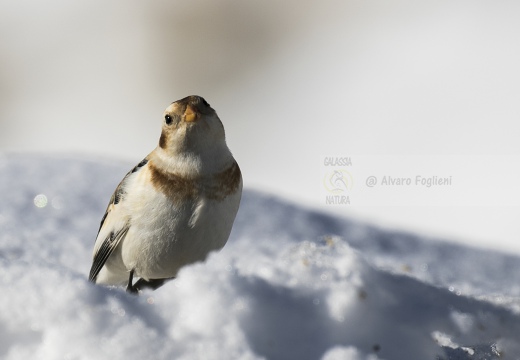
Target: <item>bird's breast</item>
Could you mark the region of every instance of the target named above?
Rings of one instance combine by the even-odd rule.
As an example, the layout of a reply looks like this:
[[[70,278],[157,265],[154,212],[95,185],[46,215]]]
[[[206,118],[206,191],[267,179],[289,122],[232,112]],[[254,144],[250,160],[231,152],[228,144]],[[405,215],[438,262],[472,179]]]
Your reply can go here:
[[[173,203],[180,203],[188,201],[193,201],[198,198],[205,198],[220,201],[236,192],[241,183],[241,174],[240,169],[235,160],[229,166],[220,172],[206,175],[202,174],[190,176],[183,176],[163,170],[152,162],[149,165],[149,170],[150,182],[156,189],[170,199]]]
[[[229,168],[210,179],[188,180],[150,168],[148,175],[150,182],[136,176],[134,184],[129,184],[136,191],[129,191],[127,202],[131,216],[131,225],[122,248],[123,261],[128,269],[135,269],[140,277],[150,278],[173,277],[181,266],[194,262],[204,260],[209,252],[222,248],[228,239],[240,202],[242,182],[239,169],[237,165]],[[234,183],[238,174],[238,183]]]

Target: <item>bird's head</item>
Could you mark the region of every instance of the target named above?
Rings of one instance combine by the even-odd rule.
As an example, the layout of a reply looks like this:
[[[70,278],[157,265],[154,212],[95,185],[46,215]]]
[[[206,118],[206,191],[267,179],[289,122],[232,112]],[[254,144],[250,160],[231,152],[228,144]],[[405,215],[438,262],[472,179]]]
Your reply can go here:
[[[159,143],[159,146],[166,151],[170,150],[174,152],[183,151],[195,151],[225,143],[225,134],[223,125],[213,108],[208,104],[204,98],[192,95],[172,103],[164,112],[162,131]]]
[[[163,122],[161,136],[159,142],[160,151],[165,155],[179,158],[183,157],[195,160],[205,159],[212,162],[214,157],[229,153],[225,140],[225,134],[223,124],[212,107],[207,103],[205,99],[199,96],[192,95],[174,102],[166,108],[163,117]]]

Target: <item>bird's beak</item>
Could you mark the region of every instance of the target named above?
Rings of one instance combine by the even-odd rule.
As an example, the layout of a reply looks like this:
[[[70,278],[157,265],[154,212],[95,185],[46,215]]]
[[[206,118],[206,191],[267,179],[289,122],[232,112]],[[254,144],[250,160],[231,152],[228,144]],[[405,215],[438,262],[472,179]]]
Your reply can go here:
[[[192,122],[196,121],[199,117],[199,112],[190,105],[187,105],[184,114],[184,121],[188,122]]]

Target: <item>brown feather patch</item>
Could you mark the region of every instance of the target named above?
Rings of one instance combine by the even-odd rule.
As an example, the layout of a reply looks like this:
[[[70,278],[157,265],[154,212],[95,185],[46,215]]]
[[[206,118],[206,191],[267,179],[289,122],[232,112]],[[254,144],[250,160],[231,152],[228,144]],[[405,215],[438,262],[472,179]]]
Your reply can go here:
[[[241,172],[238,165],[235,161],[231,166],[222,172],[218,173],[211,178],[205,186],[205,192],[207,197],[211,199],[218,200],[222,200],[229,195],[235,193],[240,183],[241,179]]]
[[[238,165],[235,161],[229,168],[219,173],[205,177],[187,178],[162,171],[150,163],[151,179],[153,185],[168,197],[172,199],[173,202],[178,203],[188,200],[192,200],[197,197],[204,196],[213,200],[221,201],[236,191],[240,183],[241,177],[241,173]]]
[[[167,137],[164,131],[164,129],[161,133],[161,135],[159,141],[159,146],[164,149],[166,148],[166,143]]]

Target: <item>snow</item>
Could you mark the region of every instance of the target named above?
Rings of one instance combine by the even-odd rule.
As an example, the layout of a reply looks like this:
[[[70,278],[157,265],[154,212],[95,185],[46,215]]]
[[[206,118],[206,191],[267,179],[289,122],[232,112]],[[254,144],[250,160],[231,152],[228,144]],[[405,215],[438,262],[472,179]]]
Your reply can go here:
[[[246,189],[238,216],[229,242],[221,252],[212,254],[206,262],[184,267],[176,279],[158,290],[136,297],[126,294],[123,289],[96,286],[87,282],[93,243],[103,211],[114,188],[132,164],[123,164],[95,158],[31,155],[0,155],[0,269],[0,359],[276,359],[369,360],[464,359],[517,359],[520,355],[520,257],[458,245],[437,239],[420,237],[413,234],[383,230],[368,224],[326,214],[289,203],[272,195]]]

